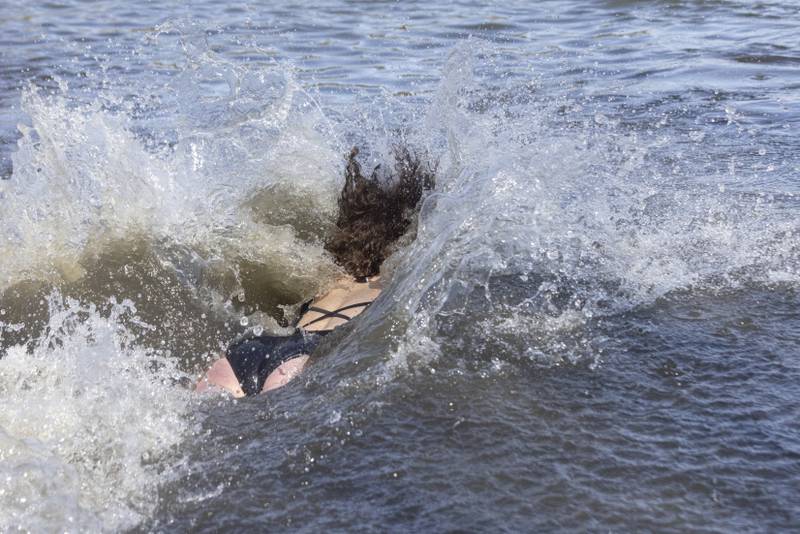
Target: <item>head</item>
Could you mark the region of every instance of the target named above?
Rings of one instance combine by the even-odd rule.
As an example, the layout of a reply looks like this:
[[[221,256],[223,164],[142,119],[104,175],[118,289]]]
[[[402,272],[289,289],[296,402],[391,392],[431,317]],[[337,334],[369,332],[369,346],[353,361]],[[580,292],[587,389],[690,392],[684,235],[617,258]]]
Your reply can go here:
[[[379,166],[374,169],[369,178],[364,176],[356,159],[359,150],[354,147],[348,158],[345,174],[345,183],[338,201],[339,211],[335,231],[325,243],[325,248],[334,258],[336,262],[355,278],[360,279],[378,274],[381,264],[394,250],[396,243],[411,227],[416,218],[419,204],[424,192],[432,189],[434,185],[434,169],[424,163],[404,146],[396,146],[393,151],[395,160],[395,169],[383,184],[378,177]]]

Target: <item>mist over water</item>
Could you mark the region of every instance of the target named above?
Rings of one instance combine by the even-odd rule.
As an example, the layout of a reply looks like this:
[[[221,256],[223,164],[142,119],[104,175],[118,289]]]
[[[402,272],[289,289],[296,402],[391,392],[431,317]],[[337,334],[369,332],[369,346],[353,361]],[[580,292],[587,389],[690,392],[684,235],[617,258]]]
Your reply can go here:
[[[71,2],[4,9],[0,93],[0,456],[0,530],[216,530],[233,527],[284,530],[789,530],[800,522],[795,485],[800,473],[798,262],[798,129],[796,8],[782,4],[634,2],[505,6],[327,3],[318,8],[147,5],[135,10],[110,0],[91,7]],[[335,219],[346,153],[359,145],[364,169],[390,169],[396,144],[410,147],[437,167],[437,186],[421,208],[416,240],[404,244],[382,269],[388,287],[365,314],[326,338],[308,371],[280,392],[241,401],[192,393],[189,386],[231,339],[249,326],[284,334],[300,303],[325,288],[340,273],[321,246]]]

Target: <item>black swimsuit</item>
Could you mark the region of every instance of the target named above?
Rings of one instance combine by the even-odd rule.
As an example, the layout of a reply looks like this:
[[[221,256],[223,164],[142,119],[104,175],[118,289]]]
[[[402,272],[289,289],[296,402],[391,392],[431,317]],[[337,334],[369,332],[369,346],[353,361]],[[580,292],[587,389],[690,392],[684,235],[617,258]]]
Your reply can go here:
[[[260,393],[268,376],[283,363],[303,354],[311,354],[325,335],[333,330],[306,331],[298,327],[292,336],[250,335],[234,341],[226,350],[226,357],[245,394],[249,396]],[[318,312],[323,314],[305,324],[304,327],[331,317],[348,320],[352,319],[340,312],[350,309],[368,306],[372,302],[359,302],[330,311],[311,306],[309,301],[304,304],[300,311],[300,318],[308,311]]]

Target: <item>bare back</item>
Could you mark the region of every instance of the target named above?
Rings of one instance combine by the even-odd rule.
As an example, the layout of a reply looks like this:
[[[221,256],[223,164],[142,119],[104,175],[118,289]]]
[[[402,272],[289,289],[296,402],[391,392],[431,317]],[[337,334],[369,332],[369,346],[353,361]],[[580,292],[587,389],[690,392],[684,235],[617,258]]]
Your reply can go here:
[[[344,280],[339,282],[330,290],[321,296],[313,300],[310,307],[299,320],[298,327],[308,331],[322,331],[331,330],[343,324],[363,311],[367,303],[371,303],[380,293],[382,288],[380,279],[376,277],[365,282],[358,282],[351,280]]]

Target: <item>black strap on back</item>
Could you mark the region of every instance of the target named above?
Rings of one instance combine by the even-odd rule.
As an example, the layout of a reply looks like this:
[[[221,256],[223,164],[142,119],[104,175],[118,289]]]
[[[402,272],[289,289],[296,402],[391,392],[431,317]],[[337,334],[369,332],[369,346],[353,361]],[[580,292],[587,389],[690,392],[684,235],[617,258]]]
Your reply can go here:
[[[368,301],[366,302],[361,302],[348,305],[332,311],[326,310],[322,308],[311,306],[307,307],[307,311],[312,311],[323,314],[322,315],[302,325],[301,328],[305,328],[320,321],[330,318],[339,318],[347,321],[351,320],[351,317],[341,313],[343,311],[359,307],[365,307],[370,305],[373,301]]]

